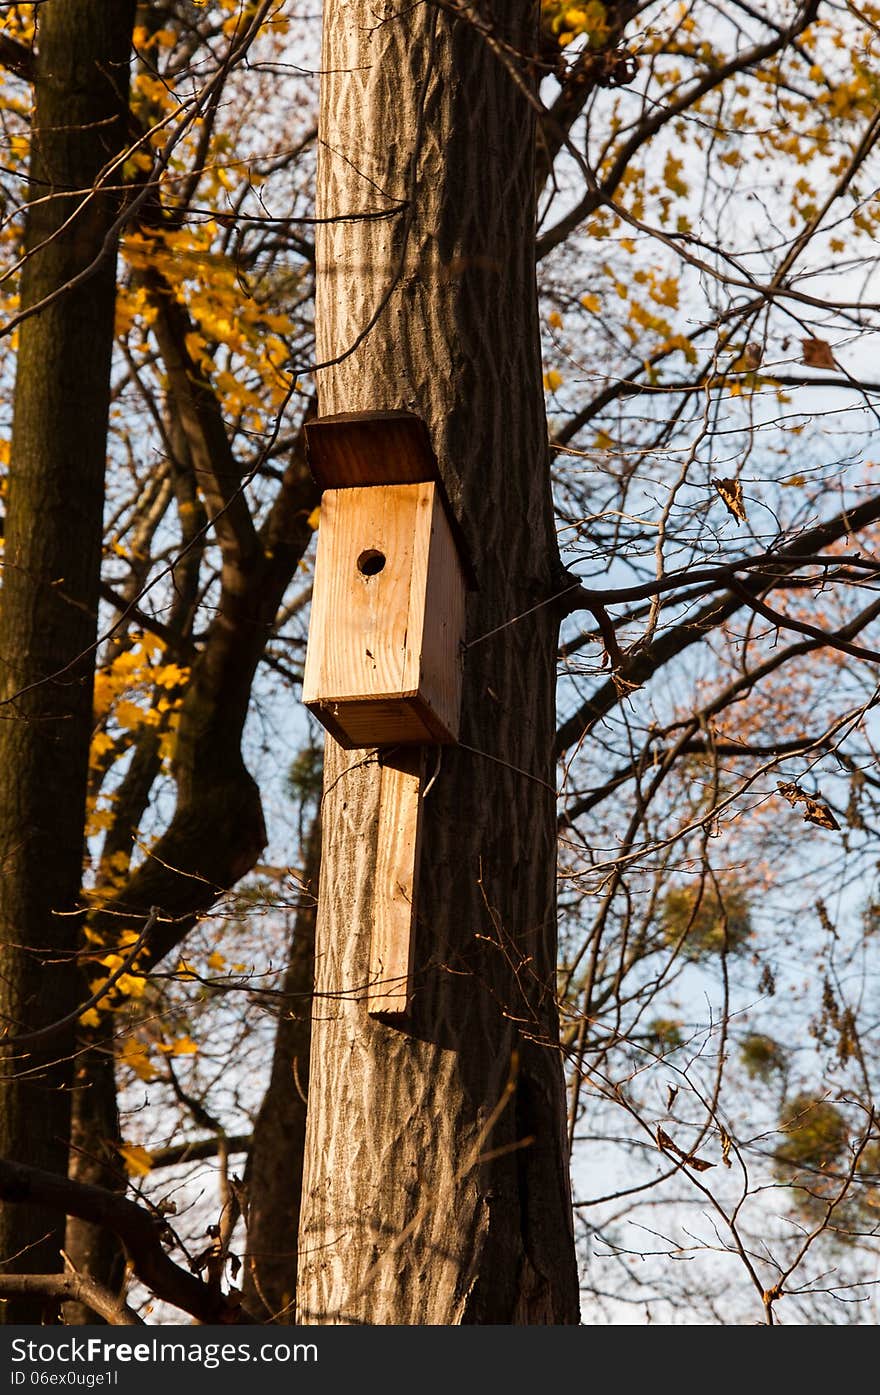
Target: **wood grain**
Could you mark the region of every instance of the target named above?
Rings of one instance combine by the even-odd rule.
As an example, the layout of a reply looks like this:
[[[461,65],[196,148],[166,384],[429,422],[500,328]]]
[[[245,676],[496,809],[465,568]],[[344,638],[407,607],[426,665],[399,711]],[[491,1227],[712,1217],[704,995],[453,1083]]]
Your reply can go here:
[[[459,735],[461,703],[466,602],[466,584],[455,541],[447,523],[445,512],[436,496],[428,539],[428,555],[424,562],[425,590],[422,611],[422,635],[418,693],[423,719],[434,729],[441,727],[448,733],[447,740],[456,740]],[[423,531],[416,539],[417,550],[425,542]],[[417,555],[417,571],[422,562]]]
[[[404,1015],[409,1009],[413,986],[414,952],[423,781],[425,764],[424,747],[394,753],[381,764],[374,913],[371,936],[367,1003],[370,1014]]]
[[[314,420],[306,426],[309,465],[315,480],[322,489],[388,484],[417,483],[439,479],[439,471],[425,423],[412,412],[384,412],[343,413]]]
[[[346,747],[455,741],[458,734],[465,585],[454,541],[435,482],[348,488],[324,492],[302,701]],[[366,553],[380,554],[385,560],[380,572],[364,574],[357,562]]]

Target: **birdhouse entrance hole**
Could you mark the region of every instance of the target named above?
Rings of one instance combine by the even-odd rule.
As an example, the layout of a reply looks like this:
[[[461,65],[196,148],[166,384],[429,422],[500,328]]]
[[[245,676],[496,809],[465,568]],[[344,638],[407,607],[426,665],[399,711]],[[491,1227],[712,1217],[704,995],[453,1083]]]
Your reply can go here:
[[[362,576],[369,577],[379,574],[385,566],[387,560],[384,553],[376,549],[366,549],[359,556],[357,560],[357,567]]]

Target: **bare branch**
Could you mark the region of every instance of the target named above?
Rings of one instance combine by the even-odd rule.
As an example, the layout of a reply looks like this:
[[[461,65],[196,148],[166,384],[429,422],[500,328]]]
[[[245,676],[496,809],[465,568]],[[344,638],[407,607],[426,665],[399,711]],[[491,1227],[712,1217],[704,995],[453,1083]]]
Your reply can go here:
[[[111,1325],[124,1326],[144,1325],[141,1318],[121,1299],[103,1285],[83,1274],[74,1271],[62,1274],[48,1274],[0,1275],[0,1301],[7,1298],[28,1295],[43,1295],[59,1302],[69,1301],[81,1303]]]
[[[14,39],[8,34],[0,33],[0,64],[15,75],[30,83],[34,81],[36,74],[35,56],[32,49]]]
[[[114,1232],[124,1244],[137,1277],[159,1298],[206,1323],[247,1323],[255,1321],[239,1304],[235,1292],[225,1295],[177,1265],[167,1254],[162,1244],[163,1234],[169,1234],[167,1225],[130,1200],[103,1188],[76,1182],[23,1164],[0,1160],[0,1199],[10,1204],[39,1204],[108,1228]]]
[[[604,684],[563,722],[557,733],[556,755],[563,753],[576,743],[620,702],[620,680],[631,687],[642,686],[669,662],[722,624],[747,603],[742,592],[749,598],[766,588],[766,583],[752,580],[743,584],[737,592],[729,592],[710,602],[694,616],[665,633],[647,649],[630,656],[615,676]],[[794,558],[813,554],[847,536],[852,536],[880,518],[880,496],[865,501],[851,510],[842,512],[804,532],[797,541],[779,549],[775,559],[781,575],[799,565]]]

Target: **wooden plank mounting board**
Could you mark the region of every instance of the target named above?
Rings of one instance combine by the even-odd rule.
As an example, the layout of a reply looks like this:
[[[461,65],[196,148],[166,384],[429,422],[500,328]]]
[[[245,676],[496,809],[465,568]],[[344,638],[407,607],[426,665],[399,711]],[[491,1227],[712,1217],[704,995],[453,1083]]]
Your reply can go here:
[[[413,989],[414,948],[425,753],[424,746],[396,750],[388,753],[381,768],[378,823],[378,840],[367,996],[367,1008],[371,1015],[402,1015],[408,1012]]]

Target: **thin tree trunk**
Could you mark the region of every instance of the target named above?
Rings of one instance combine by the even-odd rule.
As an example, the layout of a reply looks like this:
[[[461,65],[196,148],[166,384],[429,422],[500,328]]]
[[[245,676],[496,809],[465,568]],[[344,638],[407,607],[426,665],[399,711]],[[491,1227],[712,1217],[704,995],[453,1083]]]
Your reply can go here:
[[[91,1045],[77,1055],[73,1084],[71,1135],[70,1177],[74,1180],[123,1193],[127,1182],[117,1149],[120,1137],[112,1036],[108,1033],[95,1033]],[[100,1283],[103,1289],[119,1294],[124,1277],[125,1255],[115,1232],[77,1217],[68,1217],[66,1224],[65,1250],[77,1272]],[[67,1325],[106,1323],[107,1319],[82,1300],[71,1300],[64,1304],[64,1320]]]
[[[432,4],[381,14],[365,0],[327,0],[325,6],[318,215],[348,219],[318,228],[318,359],[334,361],[319,378],[320,413],[408,408],[427,421],[449,495],[470,543],[480,586],[469,602],[461,746],[444,750],[425,806],[416,954],[416,994],[410,1020],[394,1025],[368,1017],[359,985],[366,984],[376,855],[378,764],[327,739],[310,1096],[300,1248],[299,1318],[302,1322],[408,1324],[573,1323],[578,1310],[556,1005],[555,810],[552,756],[557,618],[550,602],[559,585],[542,389],[534,262],[534,121],[527,54],[534,52],[536,7],[524,1],[502,7],[492,35]],[[352,214],[385,209],[389,217],[357,220]]]
[[[61,1018],[75,1006],[81,981],[74,962],[80,924],[75,914],[82,870],[85,793],[90,736],[115,292],[115,238],[110,230],[120,208],[118,168],[99,182],[124,144],[133,3],[95,4],[93,0],[50,0],[40,6],[30,196],[21,297],[24,308],[55,298],[22,324],[17,368],[0,623],[2,702],[0,726],[0,1015],[10,1037]],[[0,1156],[65,1174],[68,1166],[72,1030],[24,1056],[6,1052],[0,1083]],[[59,1270],[65,1220],[57,1212],[33,1205],[0,1209],[0,1259],[9,1273],[53,1272]],[[56,1311],[55,1301],[26,1295],[6,1303],[6,1321],[36,1322]]]
[[[317,889],[321,842],[320,819],[315,816],[306,845],[302,898],[295,920],[287,969],[285,974],[271,1076],[255,1127],[246,1176],[248,1200],[247,1245],[242,1288],[244,1305],[256,1316],[283,1324],[294,1324],[297,1274],[297,1246],[302,1185],[308,1084]]]
[[[95,1028],[83,1028],[80,1035],[72,1101],[70,1176],[75,1180],[124,1192],[128,1183],[117,1152],[121,1139],[114,1062],[114,1042],[118,1024],[110,1014]],[[120,855],[130,861],[139,826],[161,767],[160,730],[151,726],[141,729],[126,773],[115,792],[112,822],[104,838],[97,878],[97,902],[113,894]],[[182,639],[190,639],[197,601],[199,563],[202,550],[197,541],[206,521],[197,493],[185,438],[172,411],[167,429],[174,454],[170,461],[172,484],[179,501],[188,506],[180,511],[183,544],[187,551],[176,568],[174,600],[168,620],[169,632]],[[75,1269],[110,1290],[117,1290],[124,1271],[124,1255],[115,1232],[78,1217],[68,1217],[64,1247]],[[68,1301],[63,1308],[66,1325],[105,1322],[104,1318],[81,1301]],[[112,922],[108,928],[110,935],[118,932]],[[125,599],[134,599],[136,592],[126,592]]]

